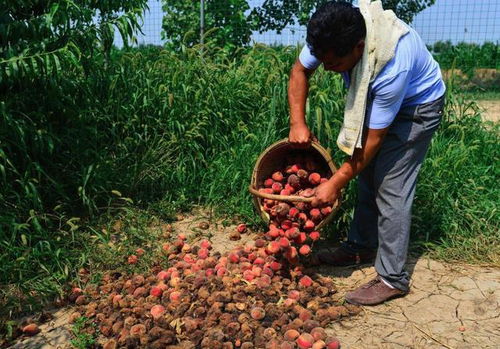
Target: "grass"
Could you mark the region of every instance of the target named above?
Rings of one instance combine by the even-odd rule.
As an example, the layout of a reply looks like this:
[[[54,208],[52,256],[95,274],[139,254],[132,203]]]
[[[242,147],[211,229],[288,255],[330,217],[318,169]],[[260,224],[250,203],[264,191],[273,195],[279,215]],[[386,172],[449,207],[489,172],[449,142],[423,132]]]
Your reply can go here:
[[[83,71],[61,71],[55,79],[35,78],[4,90],[0,104],[0,291],[1,318],[6,319],[14,314],[38,309],[52,299],[63,296],[71,282],[80,285],[79,268],[88,268],[96,278],[104,270],[115,269],[130,272],[145,270],[156,260],[147,259],[132,268],[123,262],[138,247],[160,250],[159,242],[164,238],[161,223],[194,205],[210,206],[220,215],[234,219],[242,219],[257,226],[261,223],[255,214],[247,188],[255,160],[268,145],[288,135],[287,84],[289,70],[298,52],[295,48],[275,49],[257,46],[235,58],[216,50],[203,52],[189,49],[176,53],[153,47],[114,52],[105,67],[100,58],[89,62]],[[413,239],[416,248],[448,260],[498,263],[499,249],[498,188],[498,127],[486,128],[481,124],[478,110],[474,103],[465,103],[451,86],[446,109],[446,118],[436,136],[422,170],[414,206]],[[345,92],[340,78],[320,70],[312,77],[308,110],[308,123],[323,145],[331,149],[336,163],[344,159],[334,143],[341,123]],[[331,238],[340,239],[346,234],[355,201],[355,183],[351,183],[345,194],[341,210],[326,232]]]

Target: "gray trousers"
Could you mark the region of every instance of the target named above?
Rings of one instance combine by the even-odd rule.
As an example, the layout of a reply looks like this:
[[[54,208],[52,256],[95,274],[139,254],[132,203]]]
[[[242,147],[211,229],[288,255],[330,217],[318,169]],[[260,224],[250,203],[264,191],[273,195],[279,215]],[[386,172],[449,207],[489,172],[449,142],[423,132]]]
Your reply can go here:
[[[410,233],[412,203],[414,198],[417,176],[433,135],[440,123],[442,117],[444,102],[444,95],[436,101],[403,109],[399,112],[391,126],[377,154],[367,167],[360,173],[358,181],[358,200],[350,230],[347,244],[351,249],[362,248],[374,249],[378,247],[375,263],[375,269],[380,276],[396,288],[407,291],[409,287],[409,274],[404,269],[407,257]]]

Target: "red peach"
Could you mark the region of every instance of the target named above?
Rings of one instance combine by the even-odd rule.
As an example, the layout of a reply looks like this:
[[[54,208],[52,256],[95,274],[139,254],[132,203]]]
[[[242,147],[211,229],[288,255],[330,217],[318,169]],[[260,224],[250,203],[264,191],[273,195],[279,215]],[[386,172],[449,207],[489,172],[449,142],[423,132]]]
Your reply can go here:
[[[294,305],[297,301],[297,300],[290,298],[286,298],[288,299],[285,299],[284,303],[282,303],[286,306],[284,307],[290,307]]]
[[[313,344],[311,348],[314,349],[322,349],[326,348],[326,344],[323,340],[319,340],[314,343]]]
[[[209,256],[209,252],[208,249],[204,248],[201,248],[199,249],[197,254],[200,259],[205,259]]]
[[[136,252],[136,255],[140,257],[141,256],[145,253],[145,250],[141,248],[137,248],[135,252]]]
[[[262,193],[273,194],[273,192],[272,188],[260,188],[259,191],[260,192]]]
[[[304,322],[306,322],[308,320],[312,319],[313,315],[308,309],[302,309],[299,313],[298,318]]]
[[[284,187],[284,189],[288,190],[291,194],[295,193],[295,188],[290,185],[291,184],[286,183]]]
[[[316,185],[320,184],[321,180],[321,177],[319,173],[311,173],[309,176],[309,181],[312,185]]]
[[[177,291],[173,291],[175,292],[172,292],[169,296],[170,301],[172,302],[176,302],[180,301],[181,296],[181,292]]]
[[[136,264],[138,261],[138,257],[135,255],[130,255],[128,258],[128,264]]]
[[[290,239],[292,239],[292,240],[296,238],[300,235],[300,231],[297,227],[293,227],[287,230],[285,235]]]
[[[306,222],[308,219],[307,215],[303,212],[302,212],[300,213],[299,213],[298,217],[299,221],[304,222]]]
[[[253,266],[251,272],[252,270],[253,275],[257,277],[261,276],[262,272],[262,268],[261,268],[257,266]]]
[[[273,271],[277,271],[281,269],[282,267],[281,263],[277,262],[278,261],[273,261],[272,263],[271,261],[270,267]]]
[[[339,349],[340,347],[340,343],[337,338],[333,337],[328,337],[325,341],[327,349]]]
[[[264,181],[264,186],[268,188],[270,188],[273,184],[274,182],[272,178],[269,178]]]
[[[289,217],[293,219],[294,218],[296,218],[299,214],[300,213],[298,209],[296,207],[292,207],[292,209],[291,207],[288,213]]]
[[[321,213],[324,217],[325,216],[329,215],[332,211],[332,207],[330,206],[326,206],[322,208],[321,209]]]
[[[262,265],[266,262],[265,261],[262,257],[257,257],[253,262],[253,264]]]
[[[309,197],[311,197],[315,195],[315,189],[311,188],[307,188],[303,190],[300,194],[300,196],[308,198]]]
[[[285,252],[285,256],[289,261],[294,259],[297,258],[297,251],[295,247],[291,247]]]
[[[307,220],[304,224],[304,229],[309,231],[314,229],[315,227],[315,225],[313,221],[311,220]]]
[[[234,253],[230,253],[228,256],[229,261],[232,263],[237,263],[239,262],[239,258],[238,254]]]
[[[161,305],[155,305],[151,308],[150,312],[154,319],[158,319],[160,317],[165,313],[165,308]]]
[[[262,273],[271,277],[275,276],[274,275],[274,274],[273,270],[269,267],[264,267]]]
[[[166,271],[161,271],[157,274],[157,278],[160,280],[164,280],[162,281],[168,280],[168,277],[169,279],[171,273]]]
[[[282,237],[281,239],[280,237],[279,243],[281,248],[289,248],[290,246],[290,242],[288,238],[284,237]]]
[[[283,185],[281,183],[277,182],[276,182],[274,183],[273,183],[272,187],[273,193],[280,193],[283,188]]]
[[[247,230],[247,228],[246,224],[242,223],[237,226],[237,231],[242,234],[246,232]]]
[[[256,241],[255,239],[255,247],[260,248],[265,246],[266,244],[265,240],[261,239],[257,239]]]
[[[279,182],[283,181],[283,177],[284,178],[282,173],[278,171],[272,174],[272,179],[277,182]]]
[[[313,221],[317,221],[321,220],[321,213],[319,209],[315,208],[314,208],[310,210],[310,216]]]
[[[290,229],[292,226],[292,222],[289,220],[284,220],[281,224],[281,228],[284,230]]]
[[[213,268],[209,268],[205,270],[205,274],[207,277],[210,276],[214,275],[215,272]]]
[[[255,277],[255,276],[251,270],[245,270],[243,273],[243,278],[248,281],[252,281]]]
[[[284,189],[280,191],[280,195],[286,196],[290,196],[292,194],[289,190],[285,189]]]
[[[299,253],[303,255],[308,255],[311,251],[311,249],[309,245],[302,245],[299,250]]]
[[[276,241],[271,241],[268,245],[266,250],[271,254],[275,254],[279,252],[280,248],[280,244]]]
[[[307,349],[312,347],[314,340],[314,339],[311,335],[307,333],[303,333],[297,338],[296,342],[299,348],[302,349]]]
[[[220,277],[224,276],[227,272],[227,269],[224,267],[222,267],[218,269],[217,272],[217,276]]]
[[[185,241],[187,237],[186,236],[184,233],[180,233],[179,235],[178,233],[178,238],[181,240]]]
[[[294,239],[294,242],[300,245],[304,243],[307,239],[307,235],[303,232],[301,232],[298,237]]]
[[[161,289],[157,286],[153,286],[150,291],[150,295],[154,296],[155,297],[159,297],[161,296],[163,292],[162,289]]]
[[[299,284],[304,287],[310,287],[312,284],[312,280],[308,275],[304,276],[300,279]]]
[[[295,300],[299,300],[300,296],[300,292],[297,290],[292,290],[288,293],[288,297]]]
[[[320,236],[320,233],[318,231],[314,231],[310,233],[309,236],[311,239],[311,240],[315,241],[319,240]]]
[[[22,330],[23,334],[27,335],[28,336],[33,336],[39,333],[40,331],[40,330],[36,324],[32,323],[33,324],[29,324],[23,327]]]
[[[255,320],[260,320],[264,318],[265,316],[265,311],[263,308],[259,307],[255,307],[251,309],[250,313],[251,317]]]
[[[212,248],[211,243],[207,240],[202,240],[200,243],[200,247],[203,248],[210,250]]]
[[[162,248],[163,251],[165,252],[169,252],[170,250],[170,244],[168,243],[163,243]]]

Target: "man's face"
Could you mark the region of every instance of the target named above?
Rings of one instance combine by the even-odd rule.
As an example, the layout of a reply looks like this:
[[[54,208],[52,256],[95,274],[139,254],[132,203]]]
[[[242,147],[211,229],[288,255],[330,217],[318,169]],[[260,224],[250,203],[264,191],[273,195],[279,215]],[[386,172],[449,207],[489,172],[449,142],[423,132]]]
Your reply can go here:
[[[333,50],[328,51],[320,60],[323,64],[325,70],[330,71],[339,72],[337,73],[348,71],[350,70],[358,63],[362,56],[364,48],[364,40],[361,40],[354,48],[350,53],[342,57],[336,56]]]

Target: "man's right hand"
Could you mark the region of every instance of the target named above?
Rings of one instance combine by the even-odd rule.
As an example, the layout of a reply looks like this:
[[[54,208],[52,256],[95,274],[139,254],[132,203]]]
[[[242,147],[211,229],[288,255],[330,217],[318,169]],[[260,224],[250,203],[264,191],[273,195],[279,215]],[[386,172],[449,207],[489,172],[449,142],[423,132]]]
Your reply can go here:
[[[311,141],[316,140],[314,136],[310,131],[306,124],[290,126],[289,138],[289,142],[293,145],[299,148],[305,148],[310,146]]]

